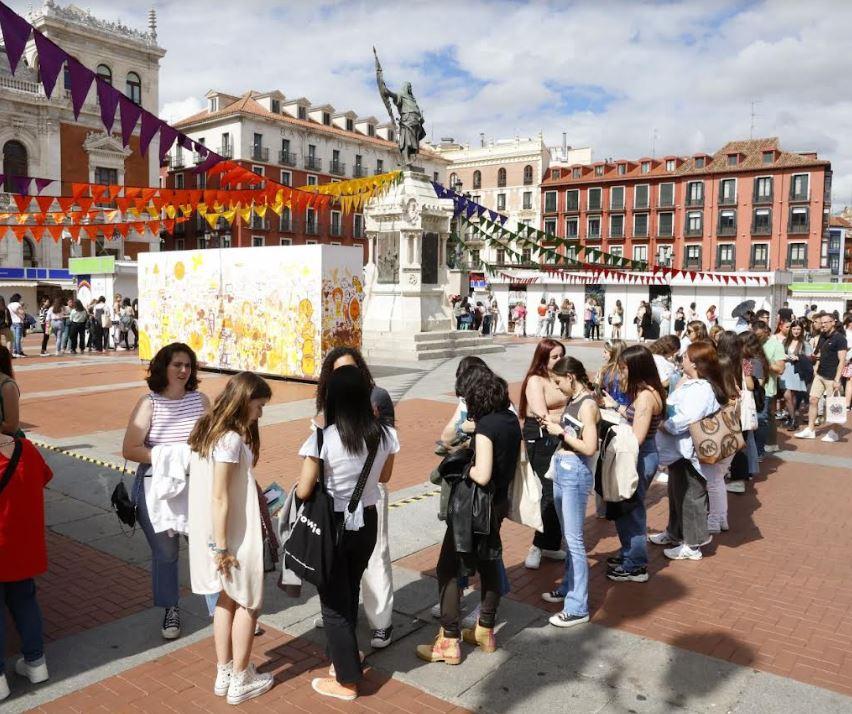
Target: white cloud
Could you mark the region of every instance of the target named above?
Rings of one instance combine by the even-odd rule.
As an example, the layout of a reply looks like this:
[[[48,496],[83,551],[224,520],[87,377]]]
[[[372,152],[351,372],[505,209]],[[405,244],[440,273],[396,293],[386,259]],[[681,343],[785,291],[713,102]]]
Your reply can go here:
[[[755,136],[778,135],[787,150],[816,150],[833,164],[835,208],[852,199],[852,155],[845,140],[852,129],[852,83],[847,48],[852,4],[826,0],[691,1],[658,3],[623,0],[590,0],[539,2],[435,0],[404,4],[383,0],[325,0],[284,3],[260,0],[211,3],[206,0],[157,0],[159,41],[169,51],[162,64],[160,93],[162,116],[172,119],[198,111],[204,94],[212,88],[238,94],[250,89],[271,89],[379,117],[386,115],[375,90],[371,46],[376,44],[390,85],[410,80],[426,114],[428,133],[476,142],[481,131],[489,137],[544,134],[549,143],[558,144],[565,130],[572,145],[592,145],[596,157],[638,157],[650,153],[655,128],[657,155],[717,150],[725,141],[749,137],[751,101],[756,101]],[[86,6],[99,16],[144,28],[148,9],[133,0],[87,0]],[[600,106],[560,101],[571,86],[598,87],[613,100]],[[452,72],[433,58],[453,57]],[[19,11],[25,9],[23,0],[12,3]]]

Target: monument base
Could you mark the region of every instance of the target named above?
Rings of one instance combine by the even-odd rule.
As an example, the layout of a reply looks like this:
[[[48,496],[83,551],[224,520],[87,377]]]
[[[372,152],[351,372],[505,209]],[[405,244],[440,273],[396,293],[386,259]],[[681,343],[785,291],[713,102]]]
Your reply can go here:
[[[492,337],[480,335],[473,331],[448,330],[414,333],[405,333],[397,331],[377,332],[364,332],[362,342],[362,351],[366,359],[371,362],[386,364],[396,364],[402,362],[416,362],[434,359],[445,359],[457,356],[486,354],[504,352],[504,346],[494,342]]]

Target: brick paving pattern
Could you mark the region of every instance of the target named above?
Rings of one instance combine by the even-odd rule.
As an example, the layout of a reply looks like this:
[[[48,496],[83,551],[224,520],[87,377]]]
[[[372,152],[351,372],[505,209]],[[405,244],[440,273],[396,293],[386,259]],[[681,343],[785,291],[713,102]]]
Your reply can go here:
[[[128,564],[117,558],[48,530],[46,539],[48,551],[48,571],[37,579],[38,597],[43,616],[45,640],[52,641],[116,620],[148,608],[151,604],[149,570]],[[7,654],[18,651],[19,642],[7,613],[7,630],[12,636],[7,643]]]
[[[236,707],[227,704],[224,698],[216,697],[212,690],[215,677],[215,654],[212,637],[191,645],[60,698],[33,710],[52,714],[100,711],[159,712],[232,712],[238,709],[321,713],[328,712],[380,712],[390,714],[459,714],[468,711],[395,680],[375,669],[368,669],[357,702],[347,703],[318,696],[311,688],[311,678],[326,675],[330,663],[319,646],[306,640],[292,637],[272,628],[266,628],[265,632],[256,638],[252,658],[259,671],[274,673],[275,685],[268,693]]]

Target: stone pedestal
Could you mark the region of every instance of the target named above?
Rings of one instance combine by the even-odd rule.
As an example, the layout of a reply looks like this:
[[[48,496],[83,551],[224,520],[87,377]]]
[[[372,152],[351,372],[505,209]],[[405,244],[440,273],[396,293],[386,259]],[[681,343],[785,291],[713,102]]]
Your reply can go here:
[[[448,284],[447,245],[454,208],[452,199],[438,199],[426,173],[405,170],[400,181],[379,198],[370,202],[364,210],[366,232],[369,243],[369,256],[365,271],[365,304],[362,347],[365,355],[375,360],[412,361],[463,354],[504,350],[487,337],[480,337],[474,332],[455,332],[452,311],[445,292]]]

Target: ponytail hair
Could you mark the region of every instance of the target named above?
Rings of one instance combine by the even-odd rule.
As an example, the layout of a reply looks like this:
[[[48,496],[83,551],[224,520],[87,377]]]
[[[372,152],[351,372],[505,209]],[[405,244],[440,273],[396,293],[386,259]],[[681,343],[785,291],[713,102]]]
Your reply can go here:
[[[587,374],[586,369],[581,361],[571,356],[565,356],[555,363],[552,369],[553,373],[559,376],[565,376],[570,375],[590,390],[595,389]]]

